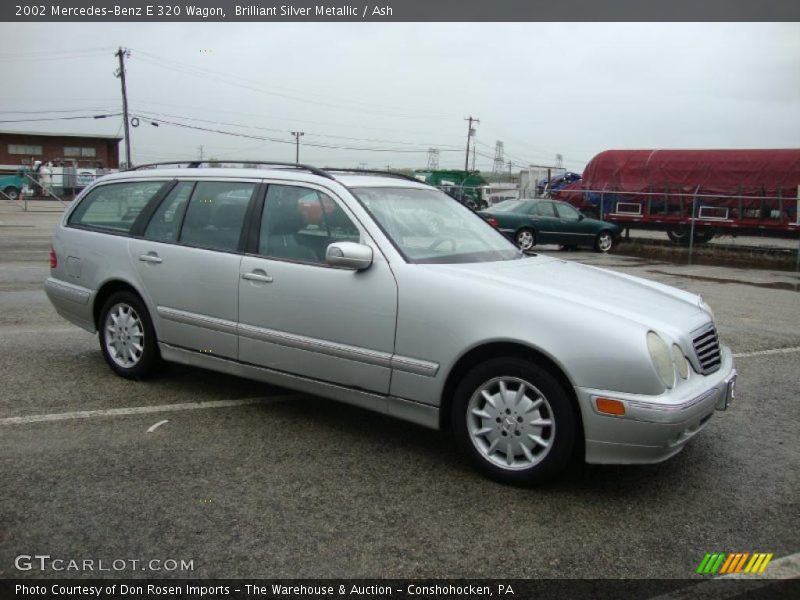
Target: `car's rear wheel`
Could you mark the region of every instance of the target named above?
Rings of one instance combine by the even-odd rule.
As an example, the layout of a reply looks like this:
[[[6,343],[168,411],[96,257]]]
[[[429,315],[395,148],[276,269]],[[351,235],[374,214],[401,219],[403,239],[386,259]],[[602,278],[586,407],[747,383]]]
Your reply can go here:
[[[17,200],[19,197],[19,191],[17,188],[9,186],[3,190],[3,192],[9,199],[13,200]]]
[[[534,231],[528,228],[518,230],[515,236],[515,241],[518,247],[523,251],[529,251],[535,244],[536,240]]]
[[[143,379],[153,374],[160,363],[160,355],[153,326],[147,310],[140,298],[132,292],[122,291],[112,294],[106,301],[101,311],[98,323],[98,335],[102,352],[106,361],[113,371],[123,377],[131,379]]]
[[[490,360],[473,369],[457,387],[452,405],[451,424],[459,445],[480,471],[495,479],[506,483],[525,484],[543,483],[564,469],[570,460],[575,442],[577,418],[573,405],[561,384],[545,370],[529,361],[509,357]]]
[[[609,231],[602,231],[596,236],[595,243],[595,250],[600,253],[607,253],[613,248],[614,240],[613,234]]]

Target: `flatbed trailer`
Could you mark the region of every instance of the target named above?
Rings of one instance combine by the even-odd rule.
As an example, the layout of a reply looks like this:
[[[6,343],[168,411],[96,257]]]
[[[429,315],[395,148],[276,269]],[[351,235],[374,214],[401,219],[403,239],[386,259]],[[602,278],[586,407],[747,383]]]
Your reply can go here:
[[[800,235],[800,149],[779,149],[775,150],[645,150],[605,151],[593,158],[584,171],[582,179],[556,192],[552,196],[571,203],[589,215],[613,222],[624,228],[663,230],[676,242],[688,242],[693,229],[695,241],[704,242],[719,234],[736,235],[759,235],[794,238]]]

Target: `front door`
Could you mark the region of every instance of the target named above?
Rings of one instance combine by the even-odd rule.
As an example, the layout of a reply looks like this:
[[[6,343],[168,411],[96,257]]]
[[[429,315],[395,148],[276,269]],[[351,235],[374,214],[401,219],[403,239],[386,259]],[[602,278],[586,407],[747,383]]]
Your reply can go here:
[[[270,184],[261,214],[257,248],[242,259],[239,275],[239,359],[244,362],[319,380],[388,395],[390,380],[390,361],[394,347],[397,295],[395,280],[384,257],[344,208],[327,193],[313,187]],[[329,267],[324,260],[327,245],[337,241],[355,241],[373,246],[374,263],[363,272]]]

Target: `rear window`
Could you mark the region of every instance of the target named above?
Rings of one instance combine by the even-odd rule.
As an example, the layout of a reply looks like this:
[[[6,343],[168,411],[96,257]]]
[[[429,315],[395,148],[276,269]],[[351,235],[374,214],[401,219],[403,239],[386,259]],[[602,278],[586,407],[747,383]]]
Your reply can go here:
[[[150,200],[156,195],[166,182],[162,181],[140,181],[102,185],[90,191],[71,214],[68,223],[73,225],[95,229],[129,233],[137,217]]]

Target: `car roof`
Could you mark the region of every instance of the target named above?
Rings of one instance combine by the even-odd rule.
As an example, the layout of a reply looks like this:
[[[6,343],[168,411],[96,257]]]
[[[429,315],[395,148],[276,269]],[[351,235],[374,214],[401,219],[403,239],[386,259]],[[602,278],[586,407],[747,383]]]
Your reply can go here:
[[[176,168],[145,168],[138,170],[128,170],[104,176],[102,181],[162,178],[223,179],[280,179],[293,182],[325,185],[335,181],[347,187],[384,187],[430,189],[429,185],[413,179],[389,174],[361,173],[332,169],[324,172],[328,177],[304,170],[290,167],[282,168],[218,168],[214,167],[192,168]]]

